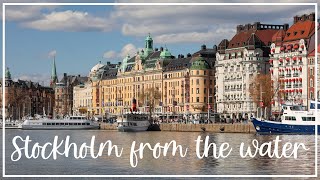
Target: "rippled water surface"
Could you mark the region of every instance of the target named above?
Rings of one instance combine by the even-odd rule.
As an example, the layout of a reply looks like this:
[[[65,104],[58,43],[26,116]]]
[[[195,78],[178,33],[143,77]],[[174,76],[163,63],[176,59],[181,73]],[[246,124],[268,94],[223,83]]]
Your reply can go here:
[[[298,159],[291,158],[271,159],[267,157],[256,156],[255,158],[241,158],[239,154],[239,148],[241,141],[247,145],[251,143],[253,139],[257,139],[260,143],[272,141],[277,137],[273,135],[237,134],[222,133],[218,134],[205,132],[149,132],[127,133],[112,131],[93,130],[91,131],[84,130],[72,131],[46,131],[6,130],[6,144],[5,151],[6,169],[6,174],[24,175],[47,174],[87,174],[91,175],[156,174],[180,174],[184,175],[203,174],[219,175],[228,174],[249,174],[247,175],[261,174],[265,175],[272,174],[314,174],[315,166],[315,156],[314,136],[310,135],[280,135],[281,143],[279,144],[280,150],[286,142],[298,143],[302,142],[311,150],[305,151],[302,150],[298,152]],[[94,145],[97,153],[100,144],[110,140],[119,147],[123,147],[123,152],[120,159],[113,154],[108,157],[106,148],[102,156],[96,159],[92,159],[90,155],[83,159],[75,159],[72,155],[73,151],[70,152],[71,157],[58,156],[56,160],[51,159],[46,160],[40,159],[27,159],[23,156],[19,161],[13,162],[10,158],[15,149],[12,143],[12,139],[17,135],[23,138],[30,136],[32,146],[36,141],[41,145],[47,142],[53,142],[54,136],[59,135],[59,140],[65,140],[66,136],[70,135],[70,142],[74,142],[79,146],[85,142],[89,145],[92,136],[96,137]],[[137,167],[133,168],[130,164],[130,149],[133,141],[146,143],[150,143],[152,146],[159,142],[162,144],[176,139],[177,143],[188,149],[187,155],[183,158],[180,157],[178,152],[174,158],[170,153],[165,157],[162,156],[158,159],[153,159],[151,151],[145,150],[143,159],[139,160]],[[224,142],[228,142],[233,150],[227,158],[222,158],[216,159],[212,157],[208,157],[203,159],[198,159],[196,155],[196,145],[195,141],[199,135],[203,140],[206,136],[210,136],[210,142],[214,142],[218,146]],[[22,143],[18,143],[19,147],[22,147]],[[209,154],[214,153],[210,149]],[[202,146],[201,152],[204,150]]]

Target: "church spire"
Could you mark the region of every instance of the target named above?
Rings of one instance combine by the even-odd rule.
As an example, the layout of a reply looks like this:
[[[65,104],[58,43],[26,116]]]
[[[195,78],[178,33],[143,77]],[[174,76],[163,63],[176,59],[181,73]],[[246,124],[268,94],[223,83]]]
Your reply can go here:
[[[56,69],[55,59],[55,55],[53,58],[53,65],[51,75],[50,87],[55,87],[55,85],[58,81]]]

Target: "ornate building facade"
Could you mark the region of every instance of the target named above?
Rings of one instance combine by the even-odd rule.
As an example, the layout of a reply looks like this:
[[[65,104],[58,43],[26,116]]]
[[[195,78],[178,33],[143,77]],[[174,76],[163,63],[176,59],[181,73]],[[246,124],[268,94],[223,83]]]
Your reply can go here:
[[[14,119],[16,120],[26,116],[33,116],[37,114],[42,115],[44,114],[52,116],[53,112],[54,102],[54,90],[51,88],[42,86],[38,83],[34,82],[21,80],[13,81],[11,77],[11,73],[7,67],[5,74],[5,112],[6,118]],[[3,93],[1,87],[1,94]],[[2,88],[2,83],[1,86]],[[2,107],[2,102],[1,105]]]
[[[217,112],[225,118],[246,118],[256,114],[257,108],[258,106],[253,101],[249,93],[249,89],[253,79],[257,74],[261,73],[266,74],[269,70],[269,62],[270,47],[273,35],[280,29],[288,29],[288,24],[281,25],[261,24],[259,21],[253,24],[238,25],[236,34],[229,42],[226,38],[220,42],[216,56],[216,63],[215,67],[216,71],[215,78],[216,76],[216,94]]]
[[[180,55],[176,58],[171,54],[167,48],[153,48],[153,38],[149,34],[145,40],[145,48],[131,57],[129,55],[123,59],[122,63],[115,65],[111,64],[103,65],[99,63],[91,69],[90,76],[92,83],[92,88],[93,114],[100,115],[110,114],[115,115],[130,111],[132,100],[136,98],[139,111],[148,111],[149,107],[146,102],[139,101],[141,94],[152,87],[162,95],[154,109],[156,116],[166,118],[182,117],[188,112],[198,118],[203,117],[207,114],[208,108],[214,109],[214,85],[215,81],[214,74],[214,68],[216,48],[210,49],[203,45],[200,51],[186,56]]]
[[[312,58],[308,58],[308,54],[314,49],[315,17],[315,13],[308,14],[310,15],[295,16],[293,24],[289,29],[281,29],[272,38],[270,61],[271,68],[270,69],[274,83],[274,87],[278,93],[275,94],[273,108],[274,112],[280,112],[280,104],[287,102],[304,105],[307,106],[310,99],[314,99],[314,73],[315,75],[314,66],[314,61]]]

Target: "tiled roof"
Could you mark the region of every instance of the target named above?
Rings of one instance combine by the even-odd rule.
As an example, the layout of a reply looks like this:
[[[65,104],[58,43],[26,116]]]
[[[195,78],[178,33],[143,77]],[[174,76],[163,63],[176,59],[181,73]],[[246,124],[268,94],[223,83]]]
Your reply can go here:
[[[294,24],[286,31],[286,35],[284,39],[284,41],[291,41],[299,39],[299,40],[302,39],[310,38],[310,36],[314,33],[315,23],[314,21],[307,20],[305,21],[299,21]]]
[[[279,31],[275,33],[272,38],[272,42],[275,42],[276,44],[276,46],[280,46],[281,45],[286,33],[285,34],[285,30],[281,29],[282,30],[277,30]]]
[[[161,51],[155,51],[151,53],[146,57],[146,59],[150,59],[159,58],[160,56]]]
[[[116,69],[110,69],[106,71],[104,71],[102,79],[113,79],[117,78],[117,74],[118,70]]]
[[[170,63],[165,66],[164,71],[172,71],[179,70],[183,69],[188,68],[191,66],[191,61],[192,57],[188,57],[186,58],[173,59],[169,62]]]
[[[258,37],[260,41],[262,41],[264,46],[268,46],[269,42],[271,42],[272,38],[272,36],[279,30],[273,29],[267,29],[265,30],[253,30],[243,31],[238,33],[233,37],[229,43],[228,48],[228,49],[242,47],[247,46],[248,41],[251,37],[253,33],[254,34]]]

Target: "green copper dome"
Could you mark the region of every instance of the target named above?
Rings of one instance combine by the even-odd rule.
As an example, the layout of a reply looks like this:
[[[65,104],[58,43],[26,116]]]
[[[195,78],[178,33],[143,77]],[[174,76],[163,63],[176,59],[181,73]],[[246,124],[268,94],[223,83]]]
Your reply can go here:
[[[5,79],[10,80],[11,78],[11,74],[8,67],[7,66],[5,73]]]
[[[170,58],[172,56],[170,52],[169,52],[167,48],[165,50],[160,53],[160,57],[163,58]]]
[[[191,66],[190,69],[193,70],[204,70],[209,69],[209,66],[207,62],[201,57],[197,57],[195,61],[193,61]]]

